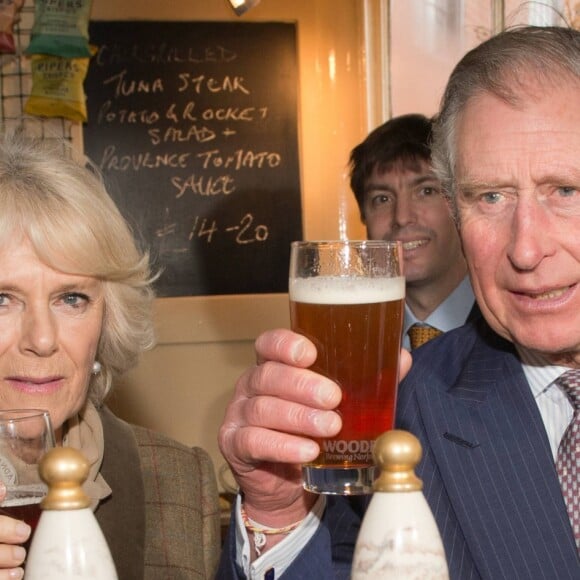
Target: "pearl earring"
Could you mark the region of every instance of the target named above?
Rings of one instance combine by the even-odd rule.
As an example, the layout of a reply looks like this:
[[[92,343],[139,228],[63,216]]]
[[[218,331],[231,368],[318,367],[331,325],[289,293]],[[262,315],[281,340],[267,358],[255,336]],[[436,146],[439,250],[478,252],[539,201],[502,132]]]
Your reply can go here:
[[[100,373],[102,369],[102,366],[100,362],[96,361],[94,361],[92,368],[92,374],[96,375]]]

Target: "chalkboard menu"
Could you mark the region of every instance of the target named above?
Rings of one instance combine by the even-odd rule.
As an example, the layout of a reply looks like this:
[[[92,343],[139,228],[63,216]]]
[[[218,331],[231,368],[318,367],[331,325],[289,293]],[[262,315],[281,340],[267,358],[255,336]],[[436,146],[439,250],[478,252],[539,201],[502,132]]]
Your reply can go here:
[[[159,296],[179,296],[287,292],[289,243],[302,237],[301,204],[297,125],[297,62],[296,25],[291,23],[92,21],[89,30],[90,40],[99,50],[91,60],[85,84],[88,118],[84,131],[85,154],[103,171],[108,188],[121,210],[152,255],[155,270],[162,270],[156,288]]]

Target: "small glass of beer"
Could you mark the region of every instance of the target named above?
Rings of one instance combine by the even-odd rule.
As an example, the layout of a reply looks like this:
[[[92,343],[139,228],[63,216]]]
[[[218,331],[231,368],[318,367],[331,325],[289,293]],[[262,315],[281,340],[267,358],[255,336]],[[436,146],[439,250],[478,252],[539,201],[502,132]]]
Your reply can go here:
[[[405,290],[401,242],[370,241],[311,241],[293,242],[291,246],[289,289],[291,325],[293,330],[308,337],[317,347],[318,355],[311,369],[336,381],[342,389],[343,397],[338,409],[343,422],[342,430],[336,437],[319,441],[321,451],[316,461],[303,466],[304,489],[317,493],[351,495],[371,493],[376,474],[372,453],[375,439],[384,432],[393,428],[397,389]]]
[[[47,451],[55,446],[55,436],[48,411],[40,409],[23,409],[19,410],[0,410],[0,479],[6,490],[5,498],[0,502],[0,514],[24,521],[29,524],[34,532],[41,513],[40,503],[47,493],[47,486],[40,478],[38,466],[41,459]],[[24,546],[27,550],[30,543],[30,538]]]

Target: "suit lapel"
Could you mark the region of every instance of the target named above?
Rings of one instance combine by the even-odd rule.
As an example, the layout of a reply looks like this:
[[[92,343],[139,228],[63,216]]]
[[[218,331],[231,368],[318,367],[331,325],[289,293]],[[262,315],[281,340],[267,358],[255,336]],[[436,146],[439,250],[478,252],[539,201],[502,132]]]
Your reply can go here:
[[[511,346],[496,337],[490,342],[479,337],[463,371],[452,387],[434,388],[426,383],[418,392],[422,414],[429,442],[460,526],[479,570],[488,572],[487,577],[499,577],[488,556],[493,553],[512,573],[511,577],[568,578],[562,571],[580,570],[576,550],[542,419],[518,360]],[[439,399],[437,404],[432,403],[435,390]]]

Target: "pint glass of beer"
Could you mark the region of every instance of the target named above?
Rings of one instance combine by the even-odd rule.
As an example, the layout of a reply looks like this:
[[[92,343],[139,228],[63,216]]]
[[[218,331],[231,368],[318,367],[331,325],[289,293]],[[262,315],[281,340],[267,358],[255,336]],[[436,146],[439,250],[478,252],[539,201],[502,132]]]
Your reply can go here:
[[[371,493],[376,473],[372,454],[375,439],[383,432],[393,428],[397,388],[405,290],[401,242],[371,241],[292,242],[289,281],[290,312],[292,329],[308,337],[317,346],[318,356],[311,369],[336,381],[344,392],[338,409],[343,421],[342,430],[336,437],[319,441],[321,452],[315,461],[303,467],[304,487],[311,492],[346,495]]]

